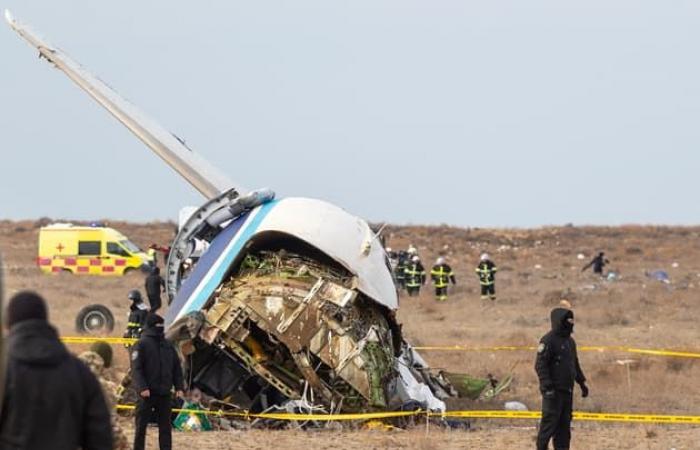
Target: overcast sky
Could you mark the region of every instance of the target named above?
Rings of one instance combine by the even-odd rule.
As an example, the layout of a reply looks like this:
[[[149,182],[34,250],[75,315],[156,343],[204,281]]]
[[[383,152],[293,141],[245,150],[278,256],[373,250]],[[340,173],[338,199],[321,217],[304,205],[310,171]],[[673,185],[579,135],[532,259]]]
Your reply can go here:
[[[427,0],[277,1],[188,1],[0,0],[1,5],[92,71],[233,178],[248,187],[271,187],[281,196],[308,196],[326,199],[370,220],[398,223],[446,223],[465,226],[531,226],[549,224],[700,223],[697,199],[700,163],[700,4],[696,1]],[[75,218],[175,219],[181,206],[200,204],[202,198],[125,129],[63,75],[45,62],[3,23],[0,27],[0,218],[54,217]]]

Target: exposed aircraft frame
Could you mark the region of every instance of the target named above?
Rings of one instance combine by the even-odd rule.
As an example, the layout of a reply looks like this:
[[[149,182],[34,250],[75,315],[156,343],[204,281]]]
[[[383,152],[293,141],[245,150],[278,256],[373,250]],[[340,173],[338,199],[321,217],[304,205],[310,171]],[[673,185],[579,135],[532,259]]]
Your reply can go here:
[[[431,374],[426,363],[403,338],[395,316],[399,300],[385,250],[365,221],[327,202],[306,198],[277,198],[269,188],[252,192],[238,186],[186,146],[179,138],[168,132],[55,46],[46,42],[6,11],[6,20],[17,33],[114,116],[204,196],[207,200],[182,227],[174,242],[167,267],[167,291],[171,302],[166,317],[168,334],[188,361],[188,370],[199,387],[220,398],[232,398],[250,408],[262,408],[271,403],[288,408],[322,408],[327,411],[353,411],[371,409],[400,408],[407,404],[420,404],[423,408],[445,411],[443,399],[456,393],[445,378]],[[196,238],[211,244],[190,272],[183,272],[183,262],[192,254]]]

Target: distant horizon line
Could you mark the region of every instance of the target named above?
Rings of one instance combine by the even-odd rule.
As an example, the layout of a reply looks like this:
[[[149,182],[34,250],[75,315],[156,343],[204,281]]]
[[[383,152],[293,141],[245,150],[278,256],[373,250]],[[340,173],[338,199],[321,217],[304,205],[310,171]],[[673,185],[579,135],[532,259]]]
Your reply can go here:
[[[621,228],[628,227],[649,228],[653,227],[670,228],[700,228],[700,223],[654,223],[630,222],[613,224],[597,223],[580,223],[568,222],[560,224],[516,225],[465,225],[445,223],[415,223],[411,222],[399,223],[382,220],[371,220],[362,218],[372,225],[383,225],[397,227],[453,228],[474,230],[487,229],[519,230],[532,229],[563,228]],[[93,222],[101,222],[107,225],[114,222],[141,225],[145,225],[157,223],[177,225],[177,220],[173,218],[132,219],[116,218],[94,218],[90,219],[72,218],[56,218],[44,216],[36,217],[14,218],[0,218],[0,222],[34,222],[45,221],[49,223],[78,223],[83,224]]]

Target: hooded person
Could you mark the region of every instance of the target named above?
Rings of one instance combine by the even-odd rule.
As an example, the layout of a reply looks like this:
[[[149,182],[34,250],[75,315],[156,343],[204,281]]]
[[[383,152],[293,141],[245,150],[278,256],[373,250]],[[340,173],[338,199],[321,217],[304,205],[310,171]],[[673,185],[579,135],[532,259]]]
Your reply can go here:
[[[153,411],[158,421],[160,450],[170,450],[172,446],[171,438],[172,426],[170,418],[172,410],[172,392],[174,388],[178,397],[183,397],[184,384],[182,371],[178,354],[173,346],[164,336],[164,319],[155,313],[150,313],[146,319],[146,327],[131,353],[131,369],[134,387],[139,396],[136,412],[135,421],[136,427],[134,441],[134,450],[143,450],[145,446],[146,429]]]
[[[570,309],[558,307],[553,309],[550,314],[551,322],[551,330],[541,339],[538,347],[535,368],[539,381],[540,390],[542,395],[542,417],[537,439],[537,450],[547,450],[549,441],[553,438],[555,449],[569,449],[571,436],[570,429],[573,407],[573,392],[574,382],[579,384],[584,398],[588,396],[588,389],[586,385],[586,379],[581,369],[577,355],[576,343],[572,337],[574,325],[574,313]]]
[[[34,292],[23,291],[11,298],[6,311],[6,324],[9,329],[7,353],[7,369],[2,413],[0,417],[0,449],[51,450],[111,450],[113,442],[109,411],[99,381],[87,366],[69,352],[60,340],[57,332],[48,322],[48,314],[44,299]]]

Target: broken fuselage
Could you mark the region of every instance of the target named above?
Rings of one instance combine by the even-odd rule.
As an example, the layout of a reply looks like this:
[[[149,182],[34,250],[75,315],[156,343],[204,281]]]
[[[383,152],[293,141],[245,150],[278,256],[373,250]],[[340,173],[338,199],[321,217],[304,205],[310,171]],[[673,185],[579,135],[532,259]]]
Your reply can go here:
[[[6,19],[12,28],[45,58],[106,109],[208,200],[181,228],[170,253],[166,271],[167,289],[171,302],[166,318],[169,336],[183,352],[191,383],[221,400],[255,410],[279,407],[333,412],[418,406],[433,410],[445,410],[442,399],[452,392],[450,385],[431,375],[425,363],[402,338],[395,316],[398,299],[386,253],[366,222],[327,202],[296,197],[276,200],[270,190],[247,192],[189,149],[181,139],[170,133],[56,47],[49,44],[6,11]],[[202,240],[210,244],[193,267],[185,263]]]

